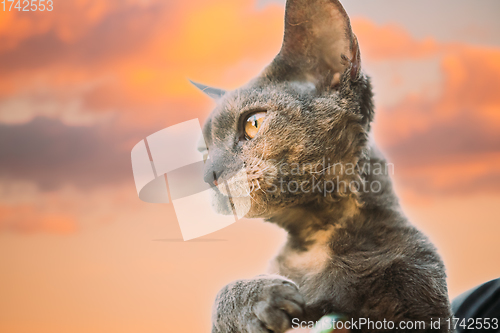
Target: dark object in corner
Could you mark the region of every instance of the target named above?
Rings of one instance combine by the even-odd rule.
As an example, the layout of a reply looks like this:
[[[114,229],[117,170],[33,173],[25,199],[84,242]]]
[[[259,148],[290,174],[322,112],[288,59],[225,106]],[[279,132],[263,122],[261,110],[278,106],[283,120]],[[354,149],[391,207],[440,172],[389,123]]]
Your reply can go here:
[[[458,296],[452,303],[452,310],[456,318],[463,319],[467,322],[471,318],[475,319],[478,318],[482,319],[487,318],[496,318],[500,320],[500,278],[481,285]],[[500,332],[500,328],[487,330],[485,329],[478,330],[478,329],[471,330],[457,325],[456,332],[460,333],[465,332]]]

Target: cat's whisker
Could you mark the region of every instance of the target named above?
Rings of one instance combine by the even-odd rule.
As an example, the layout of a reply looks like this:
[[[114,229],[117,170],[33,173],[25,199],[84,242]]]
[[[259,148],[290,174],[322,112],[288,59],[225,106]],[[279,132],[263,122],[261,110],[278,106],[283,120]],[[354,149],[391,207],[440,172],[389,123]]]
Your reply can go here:
[[[258,187],[256,190],[260,190],[261,188],[259,180],[258,179],[256,180]]]
[[[255,185],[252,180],[252,188],[250,189],[250,193],[252,193],[253,192],[255,188]]]

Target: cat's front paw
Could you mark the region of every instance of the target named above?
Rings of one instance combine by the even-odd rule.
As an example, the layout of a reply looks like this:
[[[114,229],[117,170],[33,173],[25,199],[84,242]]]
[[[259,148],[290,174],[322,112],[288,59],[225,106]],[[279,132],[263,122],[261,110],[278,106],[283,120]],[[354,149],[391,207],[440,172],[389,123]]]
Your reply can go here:
[[[288,330],[291,326],[291,322],[292,318],[300,317],[303,313],[305,302],[296,285],[292,282],[282,279],[274,279],[264,284],[256,301],[251,308],[254,316],[248,324],[247,330],[251,333],[268,333],[269,330],[275,333],[282,333]]]

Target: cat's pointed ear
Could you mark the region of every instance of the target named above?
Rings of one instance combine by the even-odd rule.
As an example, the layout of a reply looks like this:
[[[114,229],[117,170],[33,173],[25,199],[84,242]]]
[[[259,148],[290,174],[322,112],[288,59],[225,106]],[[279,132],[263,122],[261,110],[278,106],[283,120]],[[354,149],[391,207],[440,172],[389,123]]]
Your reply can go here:
[[[191,83],[199,89],[210,97],[216,100],[221,98],[227,92],[221,89],[211,87],[189,80]]]
[[[352,31],[348,15],[338,0],[288,0],[286,5],[284,38],[281,50],[276,60],[294,69],[294,72],[314,81],[323,81],[318,83],[336,85],[339,81],[341,76],[347,68],[351,66],[351,79],[356,80],[360,71],[360,54],[357,39]],[[323,82],[327,78],[332,82]]]

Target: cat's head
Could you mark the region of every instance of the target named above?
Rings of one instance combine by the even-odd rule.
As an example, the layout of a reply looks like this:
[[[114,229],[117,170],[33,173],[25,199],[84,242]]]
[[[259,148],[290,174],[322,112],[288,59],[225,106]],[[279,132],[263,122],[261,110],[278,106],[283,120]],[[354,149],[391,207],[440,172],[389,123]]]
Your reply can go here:
[[[246,217],[272,217],[284,208],[336,199],[340,196],[353,194],[348,186],[341,187],[338,181],[354,179],[359,176],[341,170],[339,166],[356,165],[366,147],[367,135],[373,116],[371,87],[368,79],[361,71],[360,51],[356,37],[352,31],[348,16],[338,0],[289,0],[286,6],[284,39],[281,51],[273,61],[260,75],[244,86],[234,91],[225,91],[200,85],[197,86],[217,100],[217,105],[204,126],[204,135],[210,157],[205,163],[205,182],[219,184],[231,178],[243,177],[250,187],[231,187],[232,203],[247,202],[250,195],[252,205]],[[215,207],[219,212],[231,214],[231,209],[216,203],[228,193],[224,186],[214,192]]]

